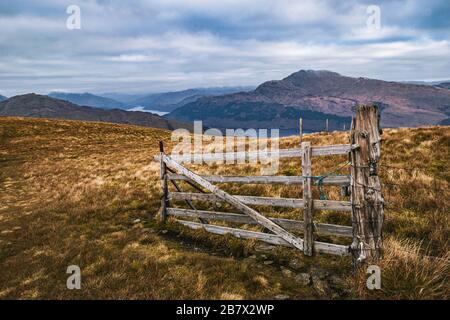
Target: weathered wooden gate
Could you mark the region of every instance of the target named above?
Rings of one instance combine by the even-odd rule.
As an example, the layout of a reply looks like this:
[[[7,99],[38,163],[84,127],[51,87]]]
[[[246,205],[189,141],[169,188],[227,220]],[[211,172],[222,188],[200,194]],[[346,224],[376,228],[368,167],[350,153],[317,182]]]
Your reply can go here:
[[[302,164],[302,176],[232,176],[198,175],[181,164],[199,157],[205,161],[215,158],[216,154],[197,154],[174,157],[165,154],[163,146],[160,142],[160,154],[157,158],[161,167],[160,177],[163,194],[161,202],[160,219],[165,223],[167,216],[176,216],[178,222],[192,229],[200,229],[217,234],[230,234],[242,239],[255,239],[276,245],[289,246],[303,251],[305,255],[312,256],[315,252],[342,255],[352,255],[355,261],[362,262],[368,258],[377,258],[381,255],[382,241],[383,203],[379,179],[377,173],[377,163],[380,156],[380,130],[378,109],[373,106],[360,106],[357,110],[357,116],[353,118],[350,137],[350,144],[323,146],[311,146],[310,142],[302,142],[299,149],[280,149],[276,155],[280,158],[300,157]],[[303,186],[303,199],[253,196],[231,195],[212,183],[279,184]],[[311,167],[312,158],[330,155],[349,155],[351,166],[351,175],[334,175],[312,176]],[[303,221],[278,218],[267,218],[250,205],[303,208]],[[345,226],[314,222],[314,210],[329,210],[352,212],[352,226]],[[342,186],[346,193],[350,192],[350,201],[337,201],[312,198],[312,187],[318,184],[322,187],[327,185]],[[197,210],[192,201],[224,202],[233,207],[238,213]],[[262,226],[272,233],[260,232],[209,224],[210,221],[222,221],[243,224],[254,224]],[[331,235],[352,238],[351,246],[315,241],[313,237],[316,233],[320,235]],[[259,155],[246,152],[225,153],[225,159],[246,159]],[[177,181],[184,181],[200,192],[183,192]],[[169,207],[170,201],[184,200],[190,208]],[[291,231],[301,231],[304,238],[300,238]],[[169,191],[169,181],[174,185],[176,191]],[[197,218],[200,222],[190,221],[185,218]]]

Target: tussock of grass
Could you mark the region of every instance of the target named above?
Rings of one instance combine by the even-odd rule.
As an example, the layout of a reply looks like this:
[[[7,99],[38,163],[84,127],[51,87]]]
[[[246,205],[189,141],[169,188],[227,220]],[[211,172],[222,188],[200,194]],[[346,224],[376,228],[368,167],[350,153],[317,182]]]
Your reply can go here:
[[[367,276],[364,270],[360,270],[356,290],[358,295],[365,298],[382,298],[387,296],[393,299],[450,299],[450,293],[449,277],[450,273],[450,251],[440,257],[434,257],[429,255],[429,251],[423,252],[421,243],[410,239],[402,239],[391,237],[385,241],[385,250],[383,259],[377,263],[381,270],[381,291],[368,291],[366,288],[366,282]]]

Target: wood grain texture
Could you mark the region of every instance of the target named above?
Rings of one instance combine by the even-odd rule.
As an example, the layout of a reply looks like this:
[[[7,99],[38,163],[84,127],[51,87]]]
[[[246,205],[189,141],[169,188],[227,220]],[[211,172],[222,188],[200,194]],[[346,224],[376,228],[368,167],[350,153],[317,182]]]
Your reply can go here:
[[[381,191],[381,186],[377,170],[378,162],[381,155],[380,151],[381,147],[381,139],[380,116],[378,108],[374,106],[359,106],[355,117],[352,122],[351,135],[351,143],[359,145],[359,148],[353,149],[351,153],[351,172],[352,180],[351,185],[352,219],[354,222],[354,236],[352,244],[353,255],[356,263],[361,263],[367,260],[375,260],[381,257],[382,249],[382,228],[384,217],[384,213],[383,208],[384,202]]]
[[[312,175],[311,164],[312,151],[310,142],[302,142],[301,147],[303,151],[302,158],[302,176],[306,177],[303,183],[303,196],[304,208],[303,212],[304,230],[304,254],[308,256],[313,256],[313,251],[314,238],[313,234],[314,232],[313,215],[313,207],[312,192],[311,188],[312,180],[310,177]]]
[[[234,213],[199,210],[193,210],[181,208],[167,208],[167,214],[173,216],[183,218],[199,218],[210,221],[213,220],[244,224],[256,224],[256,222],[247,215]],[[316,223],[317,231],[320,235],[331,235],[352,238],[352,227],[348,226],[337,225],[321,223]],[[268,218],[288,230],[299,231],[303,231],[303,221],[280,218]]]
[[[304,178],[301,176],[233,176],[211,175],[201,175],[201,177],[208,181],[212,183],[230,183],[253,184],[271,184],[294,185],[302,185]],[[350,176],[329,176],[322,179],[322,185],[334,185],[338,186],[350,184]],[[182,175],[168,173],[168,180],[179,180],[188,181],[189,179]],[[318,183],[317,180],[313,180],[314,185]]]
[[[161,158],[160,169],[160,182],[162,190],[161,204],[160,211],[160,222],[165,223],[167,218],[167,214],[168,200],[169,202],[168,195],[168,183],[166,166],[162,159],[163,159],[164,151],[161,141],[160,144],[160,154]]]
[[[255,196],[233,195],[245,204],[250,205],[272,206],[279,207],[304,208],[304,199],[288,198],[278,198]],[[219,202],[226,202],[222,199],[214,194],[207,194],[183,192],[184,193],[174,192],[170,192],[168,196],[170,200],[184,200],[186,199],[196,201]],[[318,200],[313,200],[313,205],[317,210],[344,211],[350,212],[352,208],[349,201]]]
[[[301,148],[295,148],[291,149],[283,149],[264,152],[256,151],[251,152],[247,151],[242,152],[222,153],[212,153],[179,155],[175,155],[170,158],[179,163],[201,163],[202,161],[206,162],[223,161],[227,160],[234,161],[265,159],[268,159],[276,157],[283,158],[292,158],[296,157],[301,158],[303,151]],[[333,155],[348,154],[352,149],[356,147],[349,144],[339,144],[341,145],[319,146],[312,146],[312,156],[322,156]],[[155,160],[159,162],[159,155],[155,156]]]

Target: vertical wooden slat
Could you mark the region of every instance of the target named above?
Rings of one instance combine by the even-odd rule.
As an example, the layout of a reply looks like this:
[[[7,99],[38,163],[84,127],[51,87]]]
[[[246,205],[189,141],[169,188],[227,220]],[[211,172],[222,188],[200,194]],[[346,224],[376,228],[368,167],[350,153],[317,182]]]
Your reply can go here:
[[[381,185],[379,180],[377,167],[380,156],[381,142],[381,130],[379,122],[379,109],[375,106],[359,106],[355,117],[352,124],[351,137],[351,141],[358,144],[359,148],[356,148],[351,151],[351,161],[352,165],[351,170],[351,189],[352,215],[354,230],[352,249],[354,259],[357,264],[367,260],[371,261],[380,257],[382,252],[382,227],[384,216],[384,212],[383,208],[384,202],[381,191]]]
[[[312,182],[311,176],[312,172],[311,167],[312,150],[311,147],[310,142],[303,142],[301,145],[303,151],[302,156],[302,174],[305,178],[303,184],[303,197],[305,205],[303,213],[304,227],[304,254],[308,256],[313,256],[313,245],[314,241],[313,236],[313,204],[311,190],[311,186]]]
[[[299,120],[299,129],[300,145],[303,141],[303,120],[301,117]]]
[[[167,169],[166,165],[164,162],[164,146],[162,141],[159,142],[160,154],[160,182],[163,194],[161,199],[160,218],[161,222],[165,224],[167,217],[168,194],[168,190]]]

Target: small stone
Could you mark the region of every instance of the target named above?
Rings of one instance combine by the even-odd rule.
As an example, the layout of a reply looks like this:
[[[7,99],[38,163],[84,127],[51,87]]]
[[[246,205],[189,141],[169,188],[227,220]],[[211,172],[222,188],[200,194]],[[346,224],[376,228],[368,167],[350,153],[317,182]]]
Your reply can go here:
[[[258,257],[256,255],[252,255],[248,257],[251,259],[255,259]]]
[[[295,281],[300,284],[304,286],[306,286],[310,284],[310,275],[307,273],[300,273],[295,276]]]
[[[169,230],[162,230],[161,233],[166,234],[168,231]]]
[[[293,272],[290,270],[286,268],[283,268],[281,269],[283,276],[287,277],[291,277],[293,276]]]
[[[314,275],[312,277],[313,286],[320,294],[325,295],[329,290],[328,286],[325,281],[321,280],[318,276]]]
[[[150,228],[142,228],[141,232],[144,233],[151,233],[152,232]]]
[[[140,219],[136,219],[132,222],[135,224],[139,223],[142,221]]]
[[[310,275],[316,276],[320,279],[322,280],[329,276],[329,273],[325,270],[317,268],[311,268],[310,273],[312,274]]]
[[[332,300],[338,300],[343,298],[338,294],[336,293],[333,293],[331,297]]]
[[[295,270],[300,270],[303,266],[304,268],[304,264],[301,261],[294,259],[289,262],[289,267]]]
[[[284,294],[281,294],[277,295],[273,298],[276,300],[288,300],[289,298],[289,296]]]
[[[346,285],[345,281],[341,278],[335,275],[331,275],[328,280],[330,284],[334,287],[339,288],[345,288]]]
[[[269,265],[273,264],[273,261],[271,260],[267,260],[263,262],[265,265]]]

